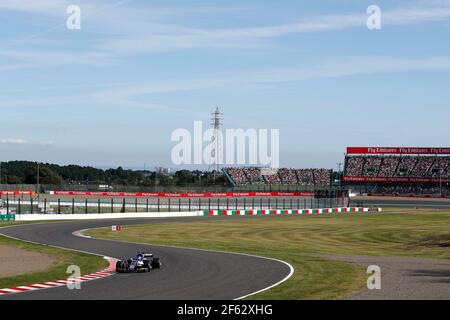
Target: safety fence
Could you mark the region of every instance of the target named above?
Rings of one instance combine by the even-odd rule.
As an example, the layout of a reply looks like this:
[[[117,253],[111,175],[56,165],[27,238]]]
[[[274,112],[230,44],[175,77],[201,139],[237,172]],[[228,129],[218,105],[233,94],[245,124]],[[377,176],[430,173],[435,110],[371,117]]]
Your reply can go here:
[[[161,212],[165,211],[186,212],[206,210],[238,210],[257,209],[261,210],[270,209],[312,209],[336,207],[344,207],[348,206],[348,200],[345,198],[329,198],[295,197],[269,198],[271,197],[258,198],[254,197],[250,198],[177,198],[124,198],[118,199],[113,197],[108,199],[102,198],[66,199],[39,199],[31,198],[7,198],[2,201],[2,205],[4,213],[13,214],[57,213],[66,214],[87,214],[139,212]]]
[[[329,186],[323,185],[318,186],[296,185],[269,185],[265,184],[261,185],[257,184],[239,186],[223,185],[212,185],[208,184],[202,185],[197,184],[187,185],[161,186],[163,185],[151,186],[136,186],[116,185],[107,187],[97,184],[70,184],[65,183],[54,185],[46,184],[41,184],[38,186],[35,184],[0,184],[0,190],[33,190],[34,192],[45,193],[52,191],[94,192],[115,191],[136,193],[139,192],[184,192],[188,193],[203,192],[285,192],[313,192],[318,189],[329,188]]]
[[[169,193],[165,192],[161,193],[141,192],[134,193],[126,192],[88,192],[66,191],[49,191],[49,195],[62,196],[66,196],[109,197],[131,197],[154,198],[220,198],[265,197],[310,197],[314,196],[314,193],[308,192],[226,192],[220,193],[217,192],[213,193],[209,192],[191,193]]]

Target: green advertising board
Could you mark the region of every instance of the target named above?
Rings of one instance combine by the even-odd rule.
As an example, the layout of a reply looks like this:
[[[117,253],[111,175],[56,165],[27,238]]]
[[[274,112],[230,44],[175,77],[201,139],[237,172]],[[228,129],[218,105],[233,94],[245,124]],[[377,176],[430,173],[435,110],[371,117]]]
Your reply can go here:
[[[0,220],[3,221],[15,221],[15,214],[0,214]]]

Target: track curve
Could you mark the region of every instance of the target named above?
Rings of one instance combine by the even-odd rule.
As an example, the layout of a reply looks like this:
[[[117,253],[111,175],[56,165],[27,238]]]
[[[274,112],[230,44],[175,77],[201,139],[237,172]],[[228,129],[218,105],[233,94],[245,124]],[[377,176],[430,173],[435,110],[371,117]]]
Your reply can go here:
[[[28,292],[3,296],[0,299],[74,300],[117,299],[134,299],[201,300],[236,299],[267,288],[289,277],[292,273],[291,266],[275,260],[252,256],[192,249],[129,243],[77,237],[71,233],[79,230],[110,226],[114,224],[129,225],[174,222],[186,222],[197,221],[202,218],[192,218],[166,218],[111,220],[92,220],[20,225],[2,228],[0,234],[22,240],[122,259],[134,255],[138,252],[151,252],[161,257],[163,264],[163,268],[149,273],[141,274],[122,274],[89,282],[83,283],[80,290],[68,290],[65,286],[56,288]],[[211,218],[218,221],[222,218]]]

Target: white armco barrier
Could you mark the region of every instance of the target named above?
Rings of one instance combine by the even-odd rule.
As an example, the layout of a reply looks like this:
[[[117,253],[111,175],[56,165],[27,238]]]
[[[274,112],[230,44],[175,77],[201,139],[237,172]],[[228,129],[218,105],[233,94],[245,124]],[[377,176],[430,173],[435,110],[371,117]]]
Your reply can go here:
[[[133,213],[115,213],[93,214],[27,214],[15,215],[15,221],[38,221],[61,220],[84,220],[107,219],[115,219],[138,218],[155,218],[178,217],[185,217],[204,216],[198,212],[165,212],[143,213]]]

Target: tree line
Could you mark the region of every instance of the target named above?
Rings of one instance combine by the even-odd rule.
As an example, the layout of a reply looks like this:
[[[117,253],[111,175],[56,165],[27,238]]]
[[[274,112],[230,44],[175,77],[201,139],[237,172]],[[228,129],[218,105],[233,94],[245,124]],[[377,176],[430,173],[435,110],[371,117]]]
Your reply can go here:
[[[195,185],[199,186],[224,185],[228,183],[222,173],[217,173],[214,180],[214,172],[203,171],[197,170],[193,171],[187,170],[181,170],[177,171],[172,174],[164,174],[156,171],[132,170],[122,168],[122,167],[106,169],[101,169],[89,166],[71,165],[61,165],[45,163],[39,163],[39,183],[56,185],[63,184],[109,185],[138,186],[144,186],[149,187],[157,185],[164,186],[182,186]],[[2,184],[36,184],[38,177],[38,163],[29,161],[10,161],[1,163],[0,178]]]

